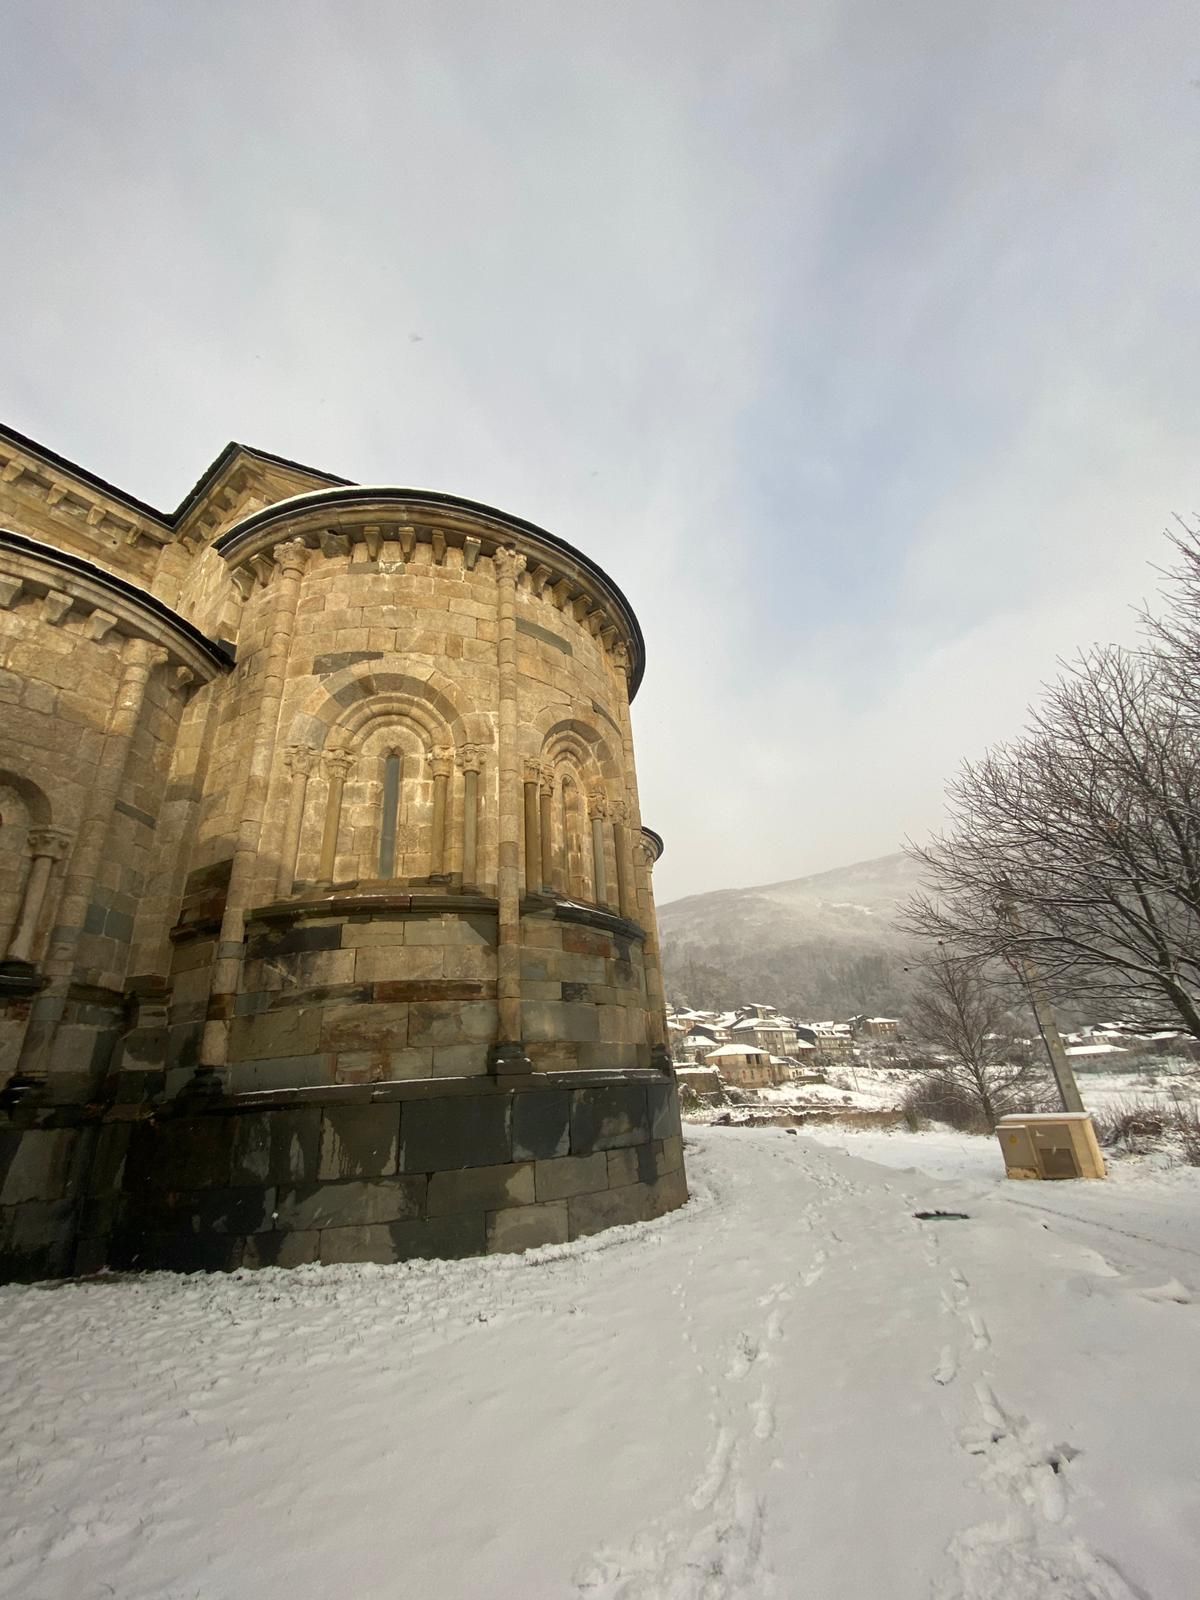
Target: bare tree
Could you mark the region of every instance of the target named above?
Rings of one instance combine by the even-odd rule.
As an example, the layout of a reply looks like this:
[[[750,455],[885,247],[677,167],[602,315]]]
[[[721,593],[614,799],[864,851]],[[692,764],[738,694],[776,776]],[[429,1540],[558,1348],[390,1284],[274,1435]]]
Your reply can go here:
[[[987,974],[980,960],[957,955],[940,946],[920,967],[921,982],[907,1008],[909,1025],[923,1041],[940,1049],[948,1059],[918,1086],[919,1102],[932,1113],[950,1119],[951,1102],[966,1102],[991,1131],[1001,1116],[1048,1101],[1046,1078],[1035,1066],[1026,1047],[1013,1039],[1004,992]]]
[[[1175,565],[1163,570],[1162,595],[1166,604],[1161,614],[1143,609],[1140,615],[1152,650],[1159,660],[1180,706],[1200,718],[1200,516],[1190,521],[1177,517],[1175,528],[1166,534],[1177,559]]]
[[[948,791],[951,826],[912,855],[923,865],[930,891],[905,907],[906,926],[976,959],[1030,964],[1057,995],[1117,1008],[1149,1023],[1171,1017],[1200,1039],[1200,718],[1180,694],[1181,666],[1166,650],[1137,654],[1110,648],[1087,653],[1046,693],[1022,738],[966,765]],[[1200,605],[1200,553],[1195,570]]]

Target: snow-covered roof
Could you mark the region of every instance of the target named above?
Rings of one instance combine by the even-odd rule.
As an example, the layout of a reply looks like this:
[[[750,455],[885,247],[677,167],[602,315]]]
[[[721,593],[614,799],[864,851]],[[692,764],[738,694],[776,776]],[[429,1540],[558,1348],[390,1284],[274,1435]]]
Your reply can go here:
[[[752,1056],[765,1057],[766,1052],[756,1047],[738,1044],[729,1044],[720,1047],[709,1054],[707,1058],[709,1062],[719,1058]]]

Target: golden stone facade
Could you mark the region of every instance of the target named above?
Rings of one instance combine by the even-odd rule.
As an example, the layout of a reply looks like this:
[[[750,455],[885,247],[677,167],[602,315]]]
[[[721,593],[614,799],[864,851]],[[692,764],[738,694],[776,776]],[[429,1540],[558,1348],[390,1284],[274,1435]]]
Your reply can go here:
[[[301,1093],[324,1106],[399,1084],[482,1092],[670,1079],[651,875],[661,842],[641,824],[629,708],[643,668],[643,640],[627,601],[600,568],[559,539],[516,518],[450,495],[355,485],[231,444],[173,515],[156,511],[12,431],[0,430],[0,1076],[7,1113],[29,1126],[31,1106],[48,1107],[127,1105],[152,1118],[181,1098],[239,1110]],[[685,1198],[681,1160],[672,1195]]]

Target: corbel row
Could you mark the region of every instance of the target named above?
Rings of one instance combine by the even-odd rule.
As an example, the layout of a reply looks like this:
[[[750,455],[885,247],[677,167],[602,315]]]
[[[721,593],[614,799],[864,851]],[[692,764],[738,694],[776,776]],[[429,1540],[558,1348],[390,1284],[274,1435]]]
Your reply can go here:
[[[37,584],[20,575],[0,574],[0,609],[14,610],[21,601],[38,607],[38,621],[50,627],[63,628],[97,644],[146,637],[131,629],[125,619],[99,606],[85,594],[73,593],[48,585]],[[185,664],[177,663],[170,669],[169,681],[177,692],[183,693],[197,681],[197,675]]]
[[[170,541],[169,530],[122,514],[81,486],[56,477],[42,467],[13,455],[5,460],[0,468],[0,482],[40,496],[47,508],[71,514],[90,528],[110,537],[116,542],[135,549],[142,539],[156,548]]]
[[[443,529],[410,522],[379,522],[327,528],[297,536],[290,534],[283,544],[299,536],[308,550],[327,558],[349,557],[355,546],[363,546],[370,563],[389,562],[406,565],[413,560],[418,543],[430,545],[433,566],[444,566],[449,549],[461,549],[465,571],[473,571],[483,548],[482,538],[467,534],[460,542],[450,543]],[[240,558],[231,569],[231,577],[243,597],[248,597],[255,587],[268,584],[277,566],[278,545]],[[399,557],[391,555],[388,546],[396,547]]]

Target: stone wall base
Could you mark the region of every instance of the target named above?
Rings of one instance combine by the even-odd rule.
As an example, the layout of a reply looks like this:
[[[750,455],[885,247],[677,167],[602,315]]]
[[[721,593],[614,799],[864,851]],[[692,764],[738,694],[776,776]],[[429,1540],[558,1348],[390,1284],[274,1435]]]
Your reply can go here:
[[[116,1105],[97,1115],[22,1108],[0,1130],[0,1278],[19,1281],[102,1269],[195,1271],[342,1262],[384,1262],[524,1250],[663,1215],[688,1199],[675,1081],[648,1073],[538,1074],[515,1082],[473,1079],[338,1087],[250,1095],[159,1110]]]

